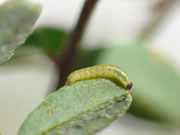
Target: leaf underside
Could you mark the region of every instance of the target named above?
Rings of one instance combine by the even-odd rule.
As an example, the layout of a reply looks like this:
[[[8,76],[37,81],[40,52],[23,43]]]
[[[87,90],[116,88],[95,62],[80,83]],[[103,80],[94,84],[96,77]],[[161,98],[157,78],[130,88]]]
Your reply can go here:
[[[41,10],[41,6],[40,5],[32,4],[29,2],[22,0],[12,0],[0,5],[0,64],[6,61],[11,58],[11,57],[14,53],[15,49],[25,42],[26,38],[32,33],[33,27],[40,14]]]
[[[25,121],[21,127],[20,132],[19,130],[19,135],[87,135],[92,134],[107,126],[109,124],[114,120],[125,113],[129,107],[132,101],[132,99],[128,91],[121,88],[114,83],[109,80],[103,79],[93,79],[91,80],[81,81],[73,84],[65,86],[61,88],[56,92],[47,97],[39,106],[30,113]]]

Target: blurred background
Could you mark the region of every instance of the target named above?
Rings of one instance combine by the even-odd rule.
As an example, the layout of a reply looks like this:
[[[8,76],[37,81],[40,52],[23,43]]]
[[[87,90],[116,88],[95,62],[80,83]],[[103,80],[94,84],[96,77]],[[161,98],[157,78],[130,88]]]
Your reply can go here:
[[[91,18],[81,44],[84,51],[82,54],[82,62],[85,66],[91,63],[93,64],[110,63],[119,65],[124,67],[132,77],[135,82],[135,86],[132,92],[134,101],[128,113],[113,123],[102,131],[97,135],[127,135],[131,134],[146,135],[180,135],[180,86],[179,88],[180,80],[180,52],[179,54],[180,46],[180,1],[176,0],[170,0],[175,2],[169,2],[167,7],[160,9],[164,6],[158,3],[169,0],[112,0],[99,0],[99,1]],[[23,47],[17,51],[13,59],[0,66],[0,132],[5,135],[12,135],[16,133],[29,112],[30,112],[41,102],[48,92],[52,91],[56,86],[58,78],[58,71],[54,63],[46,54],[43,50],[35,47]],[[38,29],[42,38],[46,37],[49,31],[56,33],[63,37],[63,33],[67,33],[73,29],[85,0],[78,0],[74,1],[70,0],[30,0],[28,1],[39,3],[43,5],[43,10],[35,29]],[[146,29],[153,24],[154,20],[158,20],[156,26],[152,28],[152,32],[147,32]],[[94,60],[90,59],[91,54],[96,54]],[[139,37],[146,32],[145,39]],[[1,4],[7,0],[0,0]],[[28,43],[31,44],[32,37]],[[44,29],[44,35],[42,34]]]

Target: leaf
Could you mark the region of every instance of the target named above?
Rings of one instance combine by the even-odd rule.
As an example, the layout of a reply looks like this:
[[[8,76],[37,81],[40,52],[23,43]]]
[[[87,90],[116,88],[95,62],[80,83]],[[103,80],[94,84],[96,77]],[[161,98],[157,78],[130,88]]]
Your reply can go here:
[[[64,30],[57,28],[47,27],[43,27],[41,28],[37,28],[39,29],[35,30],[33,34],[28,38],[26,42],[22,47],[33,47],[41,49],[48,53],[52,55],[58,54],[60,51],[60,50],[62,47],[63,42],[66,35],[66,32]]]
[[[173,67],[169,63],[168,61],[163,58],[159,55],[153,52],[148,50],[145,45],[133,43],[125,46],[108,47],[100,54],[96,64],[108,63],[109,64],[116,64],[120,66],[125,69],[129,73],[132,78],[134,85],[133,90],[131,95],[135,97],[133,103],[130,109],[131,112],[139,116],[144,117],[149,119],[163,122],[176,124],[180,125],[180,106],[179,108],[180,98],[179,96],[180,94],[179,86],[180,82],[180,77]]]
[[[15,49],[19,47],[22,43],[23,44],[27,37],[32,33],[32,29],[34,25],[40,14],[41,10],[41,6],[39,5],[31,4],[31,3],[24,0],[10,0],[12,1],[8,1],[0,6],[0,64],[5,61],[11,58],[11,57],[14,53]]]
[[[25,121],[21,127],[18,135],[53,135],[57,134],[66,135],[87,135],[95,133],[109,124],[114,120],[120,116],[124,114],[129,107],[132,101],[131,96],[129,92],[121,88],[114,83],[109,80],[103,79],[92,79],[90,80],[82,81],[69,85],[65,86],[61,88],[56,92],[47,97],[41,104],[30,113]]]
[[[83,49],[82,51],[82,55],[80,59],[82,59],[83,67],[87,67],[96,65],[98,57],[100,56],[101,52],[103,52],[104,48],[97,48],[93,49]]]

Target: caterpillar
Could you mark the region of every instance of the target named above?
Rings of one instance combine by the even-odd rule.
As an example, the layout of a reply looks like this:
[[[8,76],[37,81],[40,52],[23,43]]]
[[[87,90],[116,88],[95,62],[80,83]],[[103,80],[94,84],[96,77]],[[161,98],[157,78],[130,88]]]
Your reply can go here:
[[[67,80],[67,84],[72,84],[78,81],[86,80],[90,79],[101,78],[107,78],[111,80],[115,80],[119,85],[127,90],[130,90],[132,88],[133,84],[130,77],[129,76],[123,69],[118,66],[111,64],[101,64],[103,65],[99,65],[85,68],[75,71],[68,76]]]

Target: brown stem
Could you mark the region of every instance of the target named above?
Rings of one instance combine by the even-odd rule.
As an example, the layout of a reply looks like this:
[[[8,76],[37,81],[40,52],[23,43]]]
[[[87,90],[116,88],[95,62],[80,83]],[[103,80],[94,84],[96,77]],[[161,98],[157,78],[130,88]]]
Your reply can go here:
[[[154,13],[154,18],[150,19],[152,20],[143,30],[139,36],[140,41],[141,40],[144,40],[149,39],[149,38],[151,35],[163,21],[165,18],[170,9],[174,6],[177,1],[178,3],[178,0],[161,0],[159,1],[158,1],[155,5],[153,9]]]
[[[87,24],[91,14],[98,0],[86,0],[82,9],[80,16],[76,25],[74,29],[67,39],[65,43],[65,49],[60,57],[61,58],[60,65],[60,77],[59,82],[57,88],[57,89],[61,87],[65,84],[67,76],[72,72],[75,67],[77,55],[78,47],[79,49],[79,44],[81,40]]]

